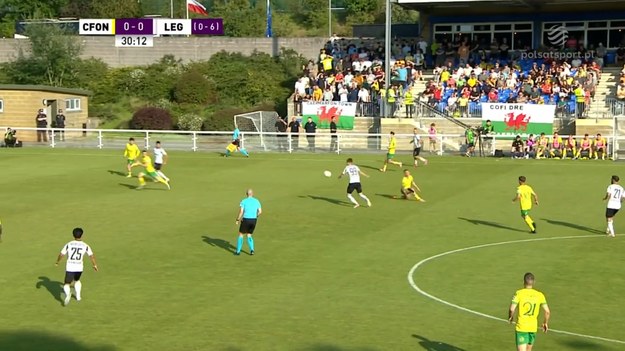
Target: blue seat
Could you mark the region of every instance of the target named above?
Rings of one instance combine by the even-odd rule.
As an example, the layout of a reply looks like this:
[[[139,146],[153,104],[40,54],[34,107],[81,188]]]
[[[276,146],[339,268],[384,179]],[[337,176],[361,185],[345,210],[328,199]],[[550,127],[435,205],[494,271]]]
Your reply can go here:
[[[548,104],[550,100],[550,96],[548,95],[543,95],[542,97],[545,104]]]
[[[606,55],[604,64],[614,64],[616,60],[616,53],[614,52],[608,52]]]

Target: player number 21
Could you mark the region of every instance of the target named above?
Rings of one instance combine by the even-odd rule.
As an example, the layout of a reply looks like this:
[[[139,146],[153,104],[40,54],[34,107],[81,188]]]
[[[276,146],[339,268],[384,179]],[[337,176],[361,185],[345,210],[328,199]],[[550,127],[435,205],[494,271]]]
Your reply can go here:
[[[613,198],[615,199],[619,199],[621,198],[621,194],[620,190],[615,190],[614,193]]]
[[[532,303],[527,302],[523,304],[523,308],[527,310],[526,311],[524,314],[526,316],[533,316],[536,308],[536,304],[532,304]]]

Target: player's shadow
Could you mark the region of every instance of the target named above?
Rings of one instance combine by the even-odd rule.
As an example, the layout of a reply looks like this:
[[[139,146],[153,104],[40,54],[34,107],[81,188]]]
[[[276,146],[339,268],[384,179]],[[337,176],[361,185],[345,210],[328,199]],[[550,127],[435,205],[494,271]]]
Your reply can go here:
[[[127,175],[127,173],[119,171],[113,170],[108,170],[109,174],[114,175],[116,175],[126,177]]]
[[[413,333],[412,337],[419,340],[419,344],[423,350],[430,351],[467,351],[463,349],[443,342],[430,340],[422,336]]]
[[[136,185],[127,184],[123,183],[119,183],[119,185],[125,187],[129,189],[141,191],[148,190],[154,190],[161,191],[168,190],[165,188],[156,188],[147,186],[140,190],[138,190]]]
[[[205,235],[203,237],[202,235],[202,240],[206,243],[211,246],[220,248],[227,251],[231,253],[235,253],[236,251],[236,247],[234,246],[229,242],[223,239],[217,238],[212,238]]]
[[[374,195],[386,198],[391,199],[397,200],[398,198],[397,196],[389,194],[379,194],[377,193]]]
[[[41,350],[88,351],[114,351],[118,349],[114,346],[110,345],[94,345],[90,341],[88,346],[68,336],[62,335],[58,333],[50,334],[44,332],[28,330],[21,330],[19,331],[0,331],[0,350],[13,351]]]
[[[380,168],[372,166],[364,165],[359,165],[360,168],[374,170],[379,171],[380,169]]]
[[[39,280],[36,284],[36,288],[40,290],[44,286],[50,294],[60,303],[63,301],[61,296],[63,283],[59,281],[51,281],[50,278],[43,276],[38,277]]]
[[[308,198],[314,200],[319,200],[328,202],[336,205],[345,206],[351,206],[349,202],[337,199],[320,196],[310,195],[302,196],[304,195],[298,197],[301,198]]]
[[[470,219],[462,217],[458,217],[458,219],[466,221],[475,225],[480,225],[493,227],[494,228],[517,232],[522,232],[524,233],[528,231],[526,231],[516,228],[511,227],[495,222],[483,220],[475,219]]]
[[[553,220],[542,218],[542,220],[550,224],[569,228],[581,231],[586,232],[597,234],[605,234],[605,232],[596,229],[581,225],[573,223],[562,221],[557,220]]]
[[[594,350],[592,351],[610,350],[603,346],[590,341],[582,340],[577,340],[568,339],[560,341],[561,344],[566,345],[566,349],[575,350]]]

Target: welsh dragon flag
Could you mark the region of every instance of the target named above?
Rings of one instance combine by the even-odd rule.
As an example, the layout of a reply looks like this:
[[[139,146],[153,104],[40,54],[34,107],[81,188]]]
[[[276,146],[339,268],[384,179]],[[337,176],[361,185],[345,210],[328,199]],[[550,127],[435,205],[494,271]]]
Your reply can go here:
[[[548,135],[553,134],[553,123],[555,115],[555,105],[529,104],[497,103],[482,103],[482,122],[484,123],[490,119],[494,128],[495,135],[506,138],[512,138],[517,135],[525,136],[531,134],[538,135],[543,132]]]
[[[329,129],[332,117],[335,117],[335,121],[338,129],[351,130],[354,128],[354,120],[356,112],[356,103],[332,101],[331,102],[321,101],[307,101],[302,103],[302,116],[304,120],[311,118],[317,124],[317,128],[324,129]]]

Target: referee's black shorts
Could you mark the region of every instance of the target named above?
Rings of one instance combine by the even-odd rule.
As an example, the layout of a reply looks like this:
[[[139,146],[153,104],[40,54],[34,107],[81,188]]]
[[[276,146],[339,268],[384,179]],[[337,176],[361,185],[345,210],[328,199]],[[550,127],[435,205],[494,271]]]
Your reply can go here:
[[[239,229],[239,233],[244,234],[253,234],[255,228],[257,223],[257,219],[255,219],[243,218],[240,223]]]

